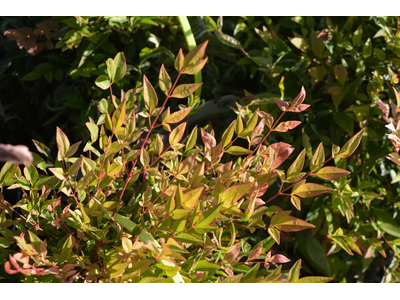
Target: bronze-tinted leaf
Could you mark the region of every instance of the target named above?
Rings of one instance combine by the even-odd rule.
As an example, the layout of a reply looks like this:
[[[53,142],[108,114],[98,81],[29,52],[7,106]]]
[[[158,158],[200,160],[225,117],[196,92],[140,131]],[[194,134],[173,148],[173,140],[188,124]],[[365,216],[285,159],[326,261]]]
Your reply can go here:
[[[286,257],[285,256],[280,254],[277,254],[273,256],[269,259],[269,262],[276,263],[286,263],[292,261]]]
[[[348,175],[352,172],[335,167],[328,166],[330,167],[325,167],[319,170],[315,175],[316,176],[323,179],[330,180],[338,178],[344,176]]]
[[[158,102],[158,98],[153,86],[151,84],[147,78],[145,74],[143,77],[143,96],[146,108],[151,114],[153,111],[157,106]]]
[[[201,133],[202,139],[206,149],[212,150],[210,149],[216,146],[216,141],[214,137],[203,129],[201,127]]]
[[[331,188],[325,187],[325,186],[313,183],[305,183],[303,184],[299,184],[294,187],[293,186],[292,194],[294,194],[300,197],[305,198],[317,196],[328,192],[333,190]]]
[[[201,60],[196,64],[190,67],[185,68],[183,74],[194,75],[200,72],[204,67],[208,60],[208,57],[205,58]]]
[[[289,130],[293,129],[302,123],[299,121],[287,121],[285,122],[281,122],[274,130],[274,131],[283,132],[287,132]]]
[[[324,152],[323,143],[321,142],[317,148],[311,160],[310,165],[310,171],[314,173],[318,171],[323,165],[325,161],[325,156]]]
[[[261,118],[265,119],[266,126],[267,125],[270,129],[273,126],[274,120],[273,116],[268,113],[261,111],[257,111],[257,113]]]
[[[173,92],[171,97],[174,98],[178,98],[180,99],[189,97],[192,94],[203,84],[201,83],[194,83],[190,84],[182,84],[176,87]]]
[[[352,155],[357,148],[361,141],[363,135],[365,131],[365,128],[362,129],[362,130],[357,133],[345,144],[337,155],[335,155],[335,158],[346,158]]]
[[[204,57],[206,48],[208,44],[208,40],[207,40],[193,49],[188,53],[187,54],[184,59],[184,65],[182,65],[186,68],[190,68],[194,66]]]
[[[244,184],[240,184],[234,185],[226,189],[223,194],[222,198],[222,202],[226,204],[234,204],[238,201],[250,190],[254,183],[242,183]]]
[[[179,72],[181,71],[184,66],[184,57],[182,49],[180,49],[177,56],[176,57],[174,65],[175,69]]]
[[[66,154],[69,149],[70,145],[70,143],[68,138],[65,134],[59,127],[57,127],[56,136],[56,141],[58,149],[58,153],[57,158],[60,162],[65,156],[65,152]]]
[[[241,249],[241,243],[238,243],[232,247],[229,252],[225,254],[224,260],[229,261],[234,261],[240,253]]]
[[[247,261],[250,261],[256,259],[260,256],[261,252],[262,252],[263,244],[261,244],[251,252],[248,257]]]
[[[171,79],[168,73],[165,68],[164,64],[162,64],[159,75],[159,86],[162,91],[167,95],[170,92],[172,85]]]
[[[163,123],[166,123],[171,124],[178,123],[184,119],[190,112],[192,108],[193,107],[189,107],[182,109],[171,114],[164,118]]]
[[[274,100],[275,102],[282,111],[287,111],[285,110],[289,107],[289,103],[285,101],[278,98],[274,98]]]
[[[275,151],[274,158],[274,159],[271,166],[271,169],[274,170],[282,164],[289,156],[294,150],[294,149],[291,145],[286,143],[281,142],[279,143],[275,143],[269,146]]]

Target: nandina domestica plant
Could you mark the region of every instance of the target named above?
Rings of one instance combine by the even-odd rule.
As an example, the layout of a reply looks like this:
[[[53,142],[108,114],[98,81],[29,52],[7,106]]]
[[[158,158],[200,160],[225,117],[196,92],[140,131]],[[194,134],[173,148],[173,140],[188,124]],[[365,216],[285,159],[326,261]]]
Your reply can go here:
[[[107,74],[99,76],[95,83],[101,88],[110,91],[110,97],[98,102],[99,117],[97,121],[90,119],[86,124],[92,137],[86,144],[81,155],[77,155],[81,141],[71,145],[69,139],[59,127],[56,132],[57,156],[54,161],[47,146],[34,140],[37,149],[45,158],[33,153],[33,165],[22,168],[15,164],[6,163],[0,174],[1,189],[22,189],[22,200],[13,206],[1,195],[1,256],[6,259],[3,267],[11,280],[29,282],[327,282],[332,278],[317,276],[300,277],[301,259],[288,270],[282,270],[282,264],[290,262],[289,258],[277,252],[273,247],[275,243],[280,244],[282,234],[314,228],[314,225],[291,215],[291,211],[269,203],[278,197],[290,200],[296,210],[301,210],[301,198],[308,198],[335,191],[332,181],[351,172],[329,164],[351,156],[360,143],[364,130],[356,134],[341,148],[333,144],[331,154],[327,155],[321,142],[309,164],[309,171],[305,170],[305,149],[286,170],[283,164],[295,149],[289,143],[279,142],[269,143],[268,138],[272,132],[286,132],[301,124],[298,120],[280,121],[284,115],[300,113],[310,106],[304,103],[306,93],[303,87],[295,99],[289,103],[281,99],[274,99],[282,113],[278,116],[237,104],[237,117],[224,132],[218,143],[211,127],[187,129],[186,119],[192,108],[188,106],[172,113],[167,105],[170,98],[184,99],[189,97],[202,85],[197,83],[178,84],[182,76],[197,74],[207,62],[205,42],[185,55],[180,49],[175,61],[176,76],[173,81],[163,64],[160,69],[158,87],[166,96],[159,106],[159,96],[147,77],[143,77],[142,87],[123,92],[120,99],[114,96],[111,86],[123,78],[127,68],[124,54],[120,53],[107,60]],[[259,232],[265,237],[257,240],[254,235]]]

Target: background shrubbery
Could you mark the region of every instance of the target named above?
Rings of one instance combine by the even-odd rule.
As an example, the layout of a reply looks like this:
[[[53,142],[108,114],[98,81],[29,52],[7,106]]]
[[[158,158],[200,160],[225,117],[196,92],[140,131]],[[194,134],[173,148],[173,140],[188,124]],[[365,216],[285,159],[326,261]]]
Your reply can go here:
[[[295,150],[282,166],[286,171],[301,151],[305,148],[306,168],[321,141],[325,149],[326,159],[330,157],[331,143],[341,146],[362,129],[366,128],[359,148],[350,158],[334,161],[337,167],[351,171],[350,175],[339,178],[331,184],[335,192],[301,200],[301,211],[294,209],[289,196],[276,197],[270,204],[286,210],[293,210],[292,215],[314,225],[314,229],[282,235],[280,244],[272,246],[273,252],[283,254],[294,262],[302,258],[302,275],[332,277],[334,282],[388,282],[399,281],[400,233],[398,212],[400,201],[398,196],[400,176],[398,166],[385,158],[393,149],[382,113],[377,104],[378,98],[387,104],[392,99],[395,111],[400,101],[393,87],[397,86],[400,63],[400,31],[397,17],[231,17],[227,18],[191,17],[189,19],[197,44],[209,40],[206,54],[208,61],[202,71],[203,82],[201,99],[214,101],[216,105],[223,106],[222,96],[233,95],[238,96],[240,105],[234,108],[246,121],[257,108],[277,118],[281,111],[272,99],[277,98],[288,100],[294,99],[303,85],[307,93],[304,103],[312,105],[307,110],[288,118],[286,114],[281,121],[300,120],[303,124],[287,132],[272,133],[268,139],[269,145],[282,141],[292,145]],[[178,19],[174,17],[132,17],[50,18],[36,17],[0,18],[0,28],[6,34],[0,37],[0,143],[26,144],[37,152],[31,139],[42,142],[49,147],[53,160],[57,155],[55,134],[57,125],[67,135],[71,143],[83,140],[80,150],[92,137],[85,124],[91,118],[97,121],[101,114],[98,110],[100,99],[109,97],[109,92],[101,90],[93,83],[101,75],[107,75],[106,60],[123,51],[127,65],[126,75],[112,86],[114,95],[121,99],[122,90],[142,87],[144,74],[153,83],[161,100],[162,93],[157,84],[161,63],[171,72],[180,47],[187,53],[187,44]],[[225,130],[237,116],[233,113],[215,116],[207,114],[197,121],[198,127],[204,127],[220,141]],[[0,263],[4,264],[8,259],[8,254],[19,251],[1,225]],[[201,104],[193,98],[187,99],[172,99],[168,104],[172,113],[187,106],[193,106],[191,118]],[[252,242],[241,245],[243,253],[270,236],[266,230],[258,230],[252,233]],[[3,186],[4,199],[14,204],[17,194]],[[277,193],[280,185],[274,184],[266,193],[264,201]],[[2,281],[14,281],[14,277],[0,270]],[[187,75],[179,83],[190,83],[194,79]],[[138,111],[143,110],[143,100],[139,95]],[[194,127],[189,118],[188,135]]]

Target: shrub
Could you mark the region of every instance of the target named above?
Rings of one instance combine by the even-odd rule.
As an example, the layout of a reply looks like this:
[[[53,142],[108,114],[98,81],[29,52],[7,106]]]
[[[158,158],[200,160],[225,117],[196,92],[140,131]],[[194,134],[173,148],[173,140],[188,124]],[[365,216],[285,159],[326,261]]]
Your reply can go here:
[[[90,118],[86,124],[91,137],[82,151],[87,155],[77,155],[81,141],[72,145],[64,132],[58,127],[56,133],[57,157],[53,159],[47,146],[34,140],[38,152],[46,158],[33,154],[33,164],[20,169],[16,164],[6,163],[0,174],[1,189],[22,189],[23,197],[17,205],[11,206],[1,194],[1,258],[9,281],[44,282],[269,282],[279,281],[300,282],[327,282],[333,278],[318,276],[299,277],[301,259],[288,270],[282,270],[281,264],[291,261],[285,256],[277,253],[273,246],[289,233],[314,228],[313,224],[291,215],[292,211],[269,203],[276,198],[289,202],[300,211],[302,199],[332,192],[333,198],[346,186],[345,176],[351,172],[335,166],[353,154],[361,141],[365,129],[357,133],[341,148],[335,145],[327,152],[321,142],[309,162],[309,172],[304,169],[306,149],[302,150],[289,168],[283,168],[285,161],[295,149],[286,142],[267,142],[271,133],[284,133],[298,126],[302,122],[296,120],[280,121],[284,116],[299,113],[308,109],[309,105],[303,103],[306,93],[303,87],[295,99],[289,103],[283,99],[255,100],[247,106],[237,105],[237,117],[224,132],[218,144],[211,126],[199,129],[195,127],[186,135],[187,125],[185,121],[191,110],[191,106],[172,112],[167,105],[170,98],[184,99],[191,96],[201,85],[192,83],[178,84],[181,77],[198,73],[208,60],[204,58],[207,41],[183,56],[182,50],[177,54],[174,66],[178,73],[173,81],[163,64],[159,73],[158,87],[166,96],[160,107],[158,93],[145,75],[141,87],[122,92],[119,100],[112,92],[112,86],[124,78],[127,68],[124,54],[120,53],[107,60],[107,76],[102,75],[95,81],[99,87],[110,90],[110,97],[101,100],[98,106],[99,116],[96,122]],[[275,117],[260,109],[251,110],[252,105],[265,101],[276,103],[282,113]],[[339,227],[331,237],[339,244],[350,243]],[[11,231],[8,226],[15,226],[16,230]],[[357,249],[356,243],[352,243],[352,249]]]

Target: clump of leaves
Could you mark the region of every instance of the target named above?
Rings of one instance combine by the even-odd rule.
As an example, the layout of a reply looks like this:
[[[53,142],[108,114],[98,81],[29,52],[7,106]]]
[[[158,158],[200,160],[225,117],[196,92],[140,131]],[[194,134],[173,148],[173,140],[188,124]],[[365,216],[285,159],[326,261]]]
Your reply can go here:
[[[19,280],[30,282],[272,282],[280,281],[299,282],[327,282],[332,278],[316,276],[299,278],[301,260],[297,261],[288,271],[282,270],[282,264],[291,261],[271,247],[276,243],[280,244],[282,234],[314,228],[314,225],[291,215],[292,211],[268,204],[276,197],[288,196],[296,210],[301,210],[301,200],[337,190],[329,181],[350,174],[347,170],[328,165],[330,161],[344,159],[352,155],[360,143],[364,130],[356,134],[341,148],[333,144],[331,154],[326,156],[322,143],[312,156],[309,171],[303,169],[305,162],[305,149],[286,170],[282,166],[294,149],[290,144],[282,142],[268,143],[268,137],[273,132],[286,132],[301,124],[296,120],[279,122],[285,114],[292,115],[306,110],[309,106],[303,103],[306,95],[304,87],[291,103],[280,99],[274,99],[281,111],[281,115],[275,117],[266,112],[238,105],[238,116],[225,131],[218,142],[211,127],[200,128],[195,127],[187,134],[186,118],[192,110],[190,106],[174,112],[167,106],[169,98],[189,98],[202,85],[194,83],[178,84],[181,77],[198,73],[208,60],[204,57],[207,43],[203,43],[185,55],[180,50],[175,61],[176,76],[173,80],[163,65],[160,70],[158,85],[165,97],[162,103],[152,83],[144,75],[142,86],[122,93],[120,100],[112,94],[112,85],[124,77],[126,70],[125,56],[122,52],[107,61],[107,74],[98,78],[95,83],[101,88],[110,90],[110,97],[99,102],[99,118],[85,123],[92,136],[83,149],[84,154],[77,155],[80,142],[71,145],[69,139],[59,127],[56,133],[57,157],[53,160],[46,145],[34,140],[36,148],[45,158],[34,153],[34,164],[21,170],[16,164],[6,163],[0,174],[1,189],[22,189],[23,196],[20,202],[12,207],[1,194],[0,244],[1,255],[7,275],[20,276]],[[260,231],[268,237],[257,240],[251,235]],[[155,130],[162,128],[169,133],[163,134]],[[271,193],[270,188],[277,186],[279,190]],[[324,184],[314,183],[324,179]],[[12,224],[17,230],[10,231]]]
[[[400,126],[400,118],[399,114],[400,100],[400,96],[397,90],[393,87],[394,92],[396,97],[396,104],[389,98],[390,106],[378,98],[377,103],[379,108],[382,112],[382,117],[387,123],[386,127],[391,130],[391,134],[388,134],[388,138],[391,140],[394,147],[394,152],[390,153],[387,158],[389,159],[398,165],[400,165],[400,157],[398,153],[400,149],[400,132],[399,134]],[[392,117],[389,117],[390,111],[390,107],[391,109]]]

